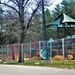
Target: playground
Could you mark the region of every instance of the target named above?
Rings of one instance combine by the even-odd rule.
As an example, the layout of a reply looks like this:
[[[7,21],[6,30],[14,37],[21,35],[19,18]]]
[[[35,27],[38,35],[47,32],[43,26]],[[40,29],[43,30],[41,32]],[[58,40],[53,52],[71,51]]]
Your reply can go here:
[[[61,60],[63,62],[66,60],[75,60],[75,38],[71,38],[67,39],[68,38],[55,40],[51,38],[47,41],[42,41],[29,43],[21,44],[23,47],[21,47],[23,52],[24,52],[24,59],[25,61],[29,61],[44,60],[49,60],[49,63],[53,63],[50,61],[57,60]],[[1,47],[0,48],[0,60],[13,60],[16,61],[14,60],[18,61],[19,59],[19,54],[20,44],[18,43],[19,44],[8,45],[4,45]]]
[[[72,29],[74,29],[75,25],[74,27],[75,20],[65,14],[62,14],[59,18],[49,24],[48,27],[50,26],[54,27],[53,26],[55,27],[56,24],[57,30],[58,33],[60,31],[57,29],[62,27],[63,31],[61,39],[55,39],[54,40],[51,36],[49,40],[45,41],[39,41],[27,43],[22,44],[18,43],[15,43],[11,45],[2,45],[0,48],[0,60],[10,60],[8,59],[12,60],[17,61],[19,60],[19,51],[21,47],[22,53],[21,51],[22,58],[23,56],[25,61],[29,61],[30,59],[30,61],[37,60],[49,60],[51,64],[52,62],[52,60],[62,60],[62,61],[64,65],[64,60],[75,60],[75,35],[72,31],[75,31],[73,30]],[[71,29],[71,32],[70,32],[68,36],[67,32],[68,34],[67,29],[68,28],[70,27]],[[61,34],[57,33],[58,38],[59,38],[60,35]],[[67,30],[64,30],[65,29]]]

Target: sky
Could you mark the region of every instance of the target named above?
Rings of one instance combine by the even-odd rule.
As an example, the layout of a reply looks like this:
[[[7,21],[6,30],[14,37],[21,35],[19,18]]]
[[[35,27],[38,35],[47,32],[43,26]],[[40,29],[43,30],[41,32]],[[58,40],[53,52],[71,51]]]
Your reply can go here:
[[[59,3],[59,4],[63,1],[61,0],[55,0],[55,1],[52,6],[48,7],[50,10],[53,10],[55,5]],[[7,0],[2,0],[2,2],[5,1],[9,1]],[[31,10],[30,8],[29,11]],[[6,9],[5,7],[4,9]]]
[[[61,0],[57,0],[53,3],[56,5],[57,3],[61,3],[63,1]]]
[[[48,9],[53,10],[56,4],[59,4],[63,1],[61,0],[55,0],[55,1],[51,7]]]

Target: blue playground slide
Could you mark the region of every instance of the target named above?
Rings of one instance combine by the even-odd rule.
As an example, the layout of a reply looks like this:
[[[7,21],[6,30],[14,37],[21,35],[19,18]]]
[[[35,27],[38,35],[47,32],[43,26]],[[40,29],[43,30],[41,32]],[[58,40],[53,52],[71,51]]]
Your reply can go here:
[[[45,60],[47,59],[46,54],[46,45],[45,43],[44,47],[40,52],[40,57]],[[50,46],[50,42],[54,42],[54,39],[52,38],[51,37],[47,43],[47,50],[49,50]]]
[[[45,48],[41,50],[40,53],[40,57],[45,60],[46,58],[46,49]]]
[[[48,53],[49,55],[50,47],[50,42],[46,42],[48,43],[45,43],[44,48],[40,51],[40,55],[41,59],[47,60],[45,59],[47,59],[47,55]],[[46,55],[46,50],[48,52]]]

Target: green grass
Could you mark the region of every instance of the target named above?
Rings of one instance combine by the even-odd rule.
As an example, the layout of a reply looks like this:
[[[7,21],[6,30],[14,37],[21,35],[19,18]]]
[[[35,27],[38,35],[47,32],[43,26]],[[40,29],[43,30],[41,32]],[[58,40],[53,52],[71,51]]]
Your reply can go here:
[[[44,67],[57,67],[57,68],[68,68],[68,69],[75,69],[75,60],[73,61],[72,60],[65,60],[63,65],[63,62],[61,60],[53,60],[51,64],[50,63],[45,63],[45,60],[25,61],[24,63],[18,63],[17,61],[10,60],[6,61],[7,63],[4,64],[9,64],[10,65],[44,66]],[[3,64],[3,61],[0,62],[0,64]],[[4,61],[5,62],[5,61]],[[39,64],[38,64],[39,63]]]

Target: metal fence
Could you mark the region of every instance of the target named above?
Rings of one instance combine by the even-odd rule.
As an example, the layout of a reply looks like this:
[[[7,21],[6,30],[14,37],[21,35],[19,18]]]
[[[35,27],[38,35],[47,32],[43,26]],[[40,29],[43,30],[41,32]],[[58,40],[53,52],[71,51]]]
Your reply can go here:
[[[10,60],[8,59],[14,60],[18,60],[19,59],[19,55],[20,45],[24,46],[20,48],[23,50],[24,54],[24,60],[37,60],[42,59],[40,60],[45,59],[43,60],[48,59],[52,60],[50,59],[55,60],[75,60],[75,39],[73,38],[69,38],[71,39],[60,39],[52,41],[43,41],[35,42],[20,44],[16,44],[8,45],[4,45],[0,47],[0,60]],[[37,57],[38,51],[40,54],[40,58],[38,55]]]

